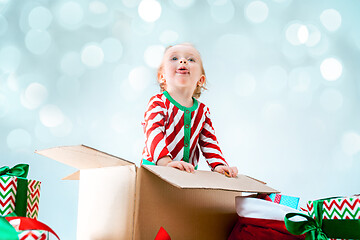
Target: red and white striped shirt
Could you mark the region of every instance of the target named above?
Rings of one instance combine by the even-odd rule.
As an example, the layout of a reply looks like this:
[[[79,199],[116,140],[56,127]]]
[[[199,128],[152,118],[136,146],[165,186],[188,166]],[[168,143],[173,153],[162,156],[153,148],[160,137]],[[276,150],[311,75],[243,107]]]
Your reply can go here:
[[[208,164],[212,169],[221,164],[228,165],[224,158],[219,146],[212,123],[210,119],[210,113],[208,107],[193,98],[194,102],[193,106],[189,108],[184,107],[177,102],[166,91],[152,97],[149,102],[144,117],[143,127],[146,139],[143,154],[143,158],[156,164],[158,160],[165,156],[169,156],[174,161],[185,161],[191,163],[196,169],[199,161],[199,154],[200,148]]]

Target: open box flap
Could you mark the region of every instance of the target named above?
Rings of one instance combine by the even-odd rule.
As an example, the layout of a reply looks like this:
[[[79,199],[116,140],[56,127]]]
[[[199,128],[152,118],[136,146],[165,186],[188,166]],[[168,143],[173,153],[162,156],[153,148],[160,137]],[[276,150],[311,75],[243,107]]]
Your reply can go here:
[[[98,150],[84,145],[76,145],[74,146],[62,146],[41,150],[36,150],[35,153],[42,155],[65,164],[74,167],[78,169],[99,168],[115,166],[135,165],[134,163]]]
[[[252,192],[269,193],[278,193],[278,191],[266,185],[265,183],[247,176],[239,174],[237,178],[229,178],[222,174],[216,172],[196,170],[195,173],[188,173],[174,168],[168,167],[145,165],[143,167],[167,182],[174,186],[179,188],[192,189],[210,189],[225,190],[241,192],[247,192],[254,193]]]

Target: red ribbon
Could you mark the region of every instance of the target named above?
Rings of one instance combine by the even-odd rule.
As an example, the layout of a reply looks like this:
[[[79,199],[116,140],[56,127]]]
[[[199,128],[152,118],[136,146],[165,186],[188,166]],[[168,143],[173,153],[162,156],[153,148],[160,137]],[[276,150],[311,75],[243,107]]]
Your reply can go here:
[[[43,223],[34,219],[29,218],[25,217],[6,217],[6,220],[10,222],[11,220],[20,219],[19,230],[42,230],[47,231],[51,233],[57,237],[60,240],[60,239],[58,236],[50,227]]]

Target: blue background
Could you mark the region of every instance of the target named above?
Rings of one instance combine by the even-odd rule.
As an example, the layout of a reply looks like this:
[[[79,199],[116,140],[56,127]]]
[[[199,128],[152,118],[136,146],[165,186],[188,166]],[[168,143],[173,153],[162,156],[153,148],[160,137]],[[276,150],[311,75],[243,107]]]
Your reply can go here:
[[[52,227],[62,239],[75,239],[76,233],[78,182],[59,180],[76,169],[35,154],[35,150],[64,145],[84,144],[127,159],[139,164],[144,140],[141,123],[148,99],[160,91],[155,78],[164,48],[169,45],[184,42],[192,42],[201,53],[207,77],[208,89],[199,99],[210,107],[213,123],[223,152],[229,164],[238,167],[239,172],[262,180],[285,194],[300,197],[302,207],[306,201],[324,197],[353,195],[360,190],[360,110],[359,106],[360,84],[360,54],[359,1],[293,1],[289,0],[253,1],[211,0],[206,1],[180,0],[167,1],[143,0],[71,1],[67,0],[37,1],[2,0],[0,6],[0,165],[30,164],[29,178],[42,181],[39,219]],[[206,162],[202,160],[199,169],[207,170]]]

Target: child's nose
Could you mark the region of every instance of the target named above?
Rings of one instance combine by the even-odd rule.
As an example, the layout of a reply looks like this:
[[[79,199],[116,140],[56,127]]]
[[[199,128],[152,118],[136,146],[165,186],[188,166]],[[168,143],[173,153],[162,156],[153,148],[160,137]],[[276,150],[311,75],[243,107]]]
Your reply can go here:
[[[180,63],[187,63],[186,59],[180,59]]]

